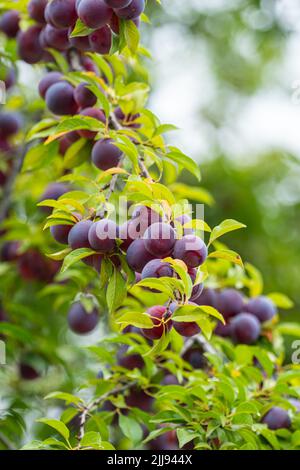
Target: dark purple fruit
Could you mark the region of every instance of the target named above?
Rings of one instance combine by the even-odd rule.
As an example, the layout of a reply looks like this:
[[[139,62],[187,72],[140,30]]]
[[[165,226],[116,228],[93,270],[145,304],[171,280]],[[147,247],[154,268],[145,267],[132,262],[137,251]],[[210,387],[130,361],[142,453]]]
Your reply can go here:
[[[262,419],[262,423],[267,425],[269,429],[273,430],[282,429],[289,429],[291,426],[291,420],[288,413],[285,409],[275,406],[274,406],[264,415]]]
[[[103,26],[102,28],[98,29],[89,35],[89,40],[90,46],[92,50],[93,51],[104,55],[109,54],[110,51],[112,46],[112,34],[111,29],[107,26]]]
[[[226,320],[230,318],[235,316],[243,311],[244,311],[244,301],[242,296],[238,290],[232,289],[225,289],[217,295],[217,308],[222,315],[223,315]]]
[[[89,231],[88,237],[90,245],[93,249],[102,253],[109,253],[113,252],[116,248],[117,226],[114,221],[108,219],[104,219],[97,222],[93,223]]]
[[[69,233],[72,228],[72,225],[56,225],[50,227],[50,231],[53,238],[59,243],[67,245],[68,243],[68,239]]]
[[[260,296],[249,300],[249,301],[245,306],[244,310],[256,316],[261,323],[263,323],[270,320],[276,315],[277,311],[276,307],[272,301],[268,298],[264,296]]]
[[[81,115],[93,118],[105,124],[106,122],[106,118],[104,113],[102,110],[95,108],[91,107],[89,108],[83,109],[80,113]],[[78,133],[81,137],[89,139],[94,139],[97,134],[97,132],[88,130],[78,130]]]
[[[136,272],[141,273],[146,264],[154,258],[147,250],[145,246],[144,240],[138,239],[132,242],[127,251],[126,260],[131,269]]]
[[[88,238],[88,234],[90,229],[93,224],[93,222],[89,220],[84,220],[79,222],[71,228],[71,229],[68,236],[68,242],[71,247],[73,250],[81,248],[91,248],[89,242]]]
[[[75,89],[74,93],[74,97],[78,107],[83,108],[93,107],[96,103],[97,99],[94,93],[87,87],[89,85],[86,83],[80,83]]]
[[[176,234],[174,230],[170,225],[165,223],[160,222],[151,225],[144,233],[143,238],[145,242],[145,246],[148,251],[154,256],[158,258],[162,258],[170,255],[174,247],[176,239]]]
[[[45,24],[45,9],[47,5],[48,1],[49,0],[30,0],[28,7],[29,16],[34,20],[41,24]]]
[[[74,98],[74,88],[68,83],[64,81],[59,81],[61,82],[56,83],[49,87],[46,93],[45,97],[47,106],[52,113],[59,116],[62,115],[73,115],[77,113],[78,108]]]
[[[19,31],[17,38],[18,49],[18,53],[21,59],[30,64],[35,64],[41,60],[44,52],[40,42],[41,27],[36,25],[31,27],[25,31]]]
[[[103,0],[82,0],[79,4],[77,9],[78,15],[81,20],[84,24],[90,28],[97,29],[102,27],[109,23],[113,12]]]
[[[144,268],[141,274],[142,279],[151,278],[170,277],[174,277],[175,273],[172,267],[169,263],[165,262],[164,261],[163,263],[161,259],[156,259],[148,262]]]
[[[47,5],[45,11],[45,16],[47,21],[54,26],[61,29],[65,29],[69,27],[74,25],[77,19],[77,14],[75,4],[75,0],[51,0]]]
[[[184,237],[176,241],[173,253],[173,258],[183,260],[189,268],[197,267],[203,264],[207,257],[207,247],[202,239],[194,235],[185,235]]]

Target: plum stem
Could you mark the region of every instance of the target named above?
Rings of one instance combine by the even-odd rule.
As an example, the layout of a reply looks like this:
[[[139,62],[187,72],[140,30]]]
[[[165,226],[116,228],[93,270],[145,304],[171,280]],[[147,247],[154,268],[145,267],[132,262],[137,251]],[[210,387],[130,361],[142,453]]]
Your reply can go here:
[[[0,205],[0,223],[3,222],[6,217],[7,210],[10,208],[11,202],[11,197],[13,189],[14,184],[17,177],[23,166],[24,160],[28,149],[28,145],[23,145],[19,150],[17,156],[14,160],[14,164],[10,175],[3,189],[2,197],[2,201]]]

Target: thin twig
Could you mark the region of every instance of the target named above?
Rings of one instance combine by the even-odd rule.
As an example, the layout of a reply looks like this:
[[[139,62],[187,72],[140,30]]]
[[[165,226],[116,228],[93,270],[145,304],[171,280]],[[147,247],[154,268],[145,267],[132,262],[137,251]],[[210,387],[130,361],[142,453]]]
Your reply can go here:
[[[8,450],[15,450],[15,448],[12,443],[8,440],[6,436],[1,433],[0,434],[0,440]]]
[[[138,160],[139,167],[141,171],[141,176],[152,180],[152,178],[146,166],[142,157],[140,156],[139,155]],[[113,113],[110,116],[110,122],[112,126],[115,130],[124,130],[124,127],[122,127]]]
[[[201,333],[191,338],[186,341],[181,352],[181,356],[182,356],[196,343],[201,347],[203,351],[212,354],[219,356],[221,355],[219,351],[212,346],[205,338]]]
[[[100,397],[95,400],[85,407],[84,408],[80,416],[80,425],[79,432],[77,437],[80,442],[83,437],[84,437],[85,431],[85,425],[89,415],[91,411],[98,407],[101,402],[106,400],[108,398],[113,395],[116,395],[125,391],[135,386],[136,382],[135,381],[122,386],[123,387],[116,388],[104,394]]]
[[[25,145],[20,148],[18,156],[14,160],[14,164],[12,170],[6,183],[4,187],[2,197],[2,201],[0,207],[0,223],[3,222],[6,217],[7,212],[10,207],[11,203],[11,198],[14,185],[16,179],[22,168],[25,157],[28,149],[28,145]]]

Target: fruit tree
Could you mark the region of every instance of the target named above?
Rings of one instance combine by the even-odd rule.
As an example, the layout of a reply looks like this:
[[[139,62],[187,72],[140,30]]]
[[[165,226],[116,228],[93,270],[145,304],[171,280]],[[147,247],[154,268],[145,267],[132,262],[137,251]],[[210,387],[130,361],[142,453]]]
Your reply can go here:
[[[140,24],[148,22],[145,0],[22,0],[1,2],[0,33],[1,80],[6,86],[6,102],[0,109],[0,220],[1,224],[0,267],[0,335],[7,354],[1,369],[0,449],[160,449],[164,450],[181,449],[292,449],[300,447],[300,366],[285,355],[283,333],[294,326],[280,324],[279,309],[290,307],[292,303],[284,294],[263,292],[263,282],[259,271],[226,245],[222,237],[246,226],[241,222],[228,218],[211,227],[205,222],[203,205],[210,196],[201,185],[199,166],[178,148],[169,144],[165,135],[177,128],[161,121],[147,106],[150,89],[147,69],[152,58],[140,39]],[[178,182],[183,171],[192,174],[193,186]],[[195,207],[188,203],[189,197],[199,202]]]

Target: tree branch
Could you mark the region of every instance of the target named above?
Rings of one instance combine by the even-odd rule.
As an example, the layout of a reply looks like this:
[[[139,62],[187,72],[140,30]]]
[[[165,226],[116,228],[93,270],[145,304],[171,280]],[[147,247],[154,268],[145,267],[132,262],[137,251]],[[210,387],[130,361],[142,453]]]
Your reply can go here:
[[[8,450],[15,450],[15,448],[12,443],[8,440],[6,436],[1,433],[0,434],[0,440],[3,444]]]
[[[10,207],[11,203],[11,198],[14,185],[16,179],[18,175],[22,168],[25,157],[27,152],[28,146],[24,144],[19,151],[19,152],[14,160],[14,164],[12,170],[8,179],[4,187],[2,197],[2,201],[0,205],[0,223],[3,222],[6,217],[7,212]]]

